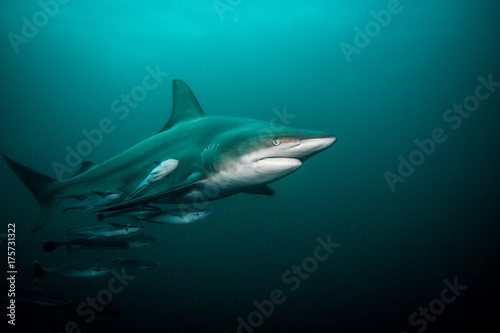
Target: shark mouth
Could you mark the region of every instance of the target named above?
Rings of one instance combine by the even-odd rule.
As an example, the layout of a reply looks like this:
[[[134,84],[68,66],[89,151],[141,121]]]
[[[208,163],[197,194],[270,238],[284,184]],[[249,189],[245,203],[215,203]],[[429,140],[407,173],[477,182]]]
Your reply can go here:
[[[262,158],[256,161],[258,164],[262,165],[266,165],[272,167],[272,166],[280,168],[284,167],[287,168],[297,168],[301,166],[302,165],[302,161],[298,158],[286,157],[265,157],[267,158]]]
[[[258,162],[261,161],[273,163],[281,163],[285,164],[290,163],[294,164],[298,162],[301,162],[299,158],[283,157],[265,157],[267,158],[262,158],[258,160]]]

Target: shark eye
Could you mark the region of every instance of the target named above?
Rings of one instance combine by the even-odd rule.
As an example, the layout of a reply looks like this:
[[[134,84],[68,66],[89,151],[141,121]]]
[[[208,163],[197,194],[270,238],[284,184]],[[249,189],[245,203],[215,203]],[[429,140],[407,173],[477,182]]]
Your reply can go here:
[[[274,138],[272,141],[273,145],[277,146],[280,145],[281,142],[279,138]]]

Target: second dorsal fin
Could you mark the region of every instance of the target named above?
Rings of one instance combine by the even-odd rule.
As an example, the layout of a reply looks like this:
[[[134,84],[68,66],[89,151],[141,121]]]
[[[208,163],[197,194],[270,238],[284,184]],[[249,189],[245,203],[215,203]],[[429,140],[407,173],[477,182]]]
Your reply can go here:
[[[75,177],[88,171],[89,170],[94,167],[94,164],[91,162],[84,160],[80,168],[72,177]]]

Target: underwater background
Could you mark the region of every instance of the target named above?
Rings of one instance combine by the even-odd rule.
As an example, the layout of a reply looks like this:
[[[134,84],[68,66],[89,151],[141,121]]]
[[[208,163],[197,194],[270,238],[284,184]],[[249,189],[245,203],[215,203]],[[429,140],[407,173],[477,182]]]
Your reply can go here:
[[[112,304],[122,314],[118,318],[89,320],[64,307],[47,316],[37,304],[16,302],[16,326],[8,325],[7,309],[2,316],[4,328],[35,332],[421,332],[455,332],[458,328],[474,330],[496,323],[499,307],[499,157],[500,94],[499,1],[491,0],[252,1],[246,0],[155,1],[5,0],[0,3],[0,85],[2,100],[0,119],[0,151],[16,161],[56,179],[54,162],[64,163],[69,150],[86,139],[83,131],[98,128],[102,119],[111,119],[113,127],[84,159],[98,164],[158,132],[169,119],[172,101],[171,80],[182,79],[190,86],[206,114],[252,118],[336,134],[338,143],[308,161],[295,173],[271,185],[277,194],[273,197],[239,194],[210,204],[211,216],[190,226],[147,226],[143,233],[156,237],[159,243],[140,249],[102,251],[84,250],[69,254],[61,249],[45,256],[41,245],[43,240],[65,240],[67,228],[94,224],[96,216],[72,210],[63,217],[60,207],[41,231],[31,233],[39,209],[35,199],[4,161],[0,161],[1,260],[7,273],[7,224],[16,223],[16,288],[55,288],[79,303],[107,288],[111,275],[81,279],[61,279],[48,275],[34,283],[33,259],[50,266],[59,262],[148,256],[161,262],[159,268],[126,271],[134,277],[121,292],[113,295]],[[151,71],[159,73],[156,87],[119,113],[112,107],[125,95],[129,95]],[[329,240],[337,245],[323,262],[315,259],[316,248]],[[294,265],[305,267],[299,274]]]

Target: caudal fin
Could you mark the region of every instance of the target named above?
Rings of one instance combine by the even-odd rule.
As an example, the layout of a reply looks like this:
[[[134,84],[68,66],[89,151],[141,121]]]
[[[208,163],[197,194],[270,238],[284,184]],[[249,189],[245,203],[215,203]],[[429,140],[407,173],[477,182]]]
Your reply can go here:
[[[57,182],[56,180],[24,166],[2,154],[10,167],[32,193],[39,202],[40,208],[37,220],[33,228],[33,232],[36,232],[44,226],[58,205],[61,199],[54,196],[47,192],[48,188]]]
[[[44,241],[42,242],[43,248],[46,254],[50,253],[56,249],[60,244],[56,242],[50,241]]]
[[[36,281],[37,280],[42,276],[44,275],[45,271],[44,267],[42,265],[39,261],[34,260],[33,262],[34,266],[34,272]]]

